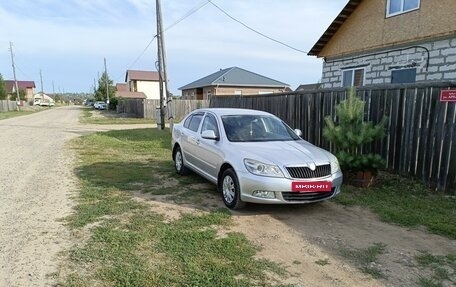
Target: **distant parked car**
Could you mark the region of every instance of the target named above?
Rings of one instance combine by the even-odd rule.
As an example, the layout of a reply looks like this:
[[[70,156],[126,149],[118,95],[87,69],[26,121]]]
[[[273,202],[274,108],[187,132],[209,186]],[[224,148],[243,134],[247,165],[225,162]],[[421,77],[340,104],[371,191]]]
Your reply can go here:
[[[182,175],[190,170],[216,184],[224,202],[228,208],[235,209],[241,208],[247,202],[273,204],[295,204],[316,202],[332,198],[341,191],[342,175],[337,158],[329,152],[313,145],[301,138],[302,132],[298,130],[293,130],[280,119],[273,115],[262,111],[241,109],[198,109],[187,115],[181,123],[175,124],[172,133],[172,155],[177,173]]]
[[[107,108],[107,104],[103,101],[98,101],[93,104],[95,105],[93,105],[95,109],[100,110],[106,110]]]

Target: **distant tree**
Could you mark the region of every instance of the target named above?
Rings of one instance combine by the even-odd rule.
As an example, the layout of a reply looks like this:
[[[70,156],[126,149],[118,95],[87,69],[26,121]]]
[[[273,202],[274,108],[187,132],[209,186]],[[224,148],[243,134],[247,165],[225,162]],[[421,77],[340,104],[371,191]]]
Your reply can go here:
[[[3,78],[2,74],[0,72],[0,100],[6,100],[8,96],[6,89],[6,86],[4,81]]]
[[[110,100],[114,98],[115,96],[115,86],[113,85],[113,81],[111,80],[106,72],[103,72],[103,73],[101,77],[98,81],[98,88],[96,91],[94,96],[95,100],[100,101],[105,101],[107,100],[106,89],[106,83],[108,83],[109,96]]]
[[[24,100],[25,102],[26,98],[26,91],[23,89],[19,89],[19,98],[20,100]]]

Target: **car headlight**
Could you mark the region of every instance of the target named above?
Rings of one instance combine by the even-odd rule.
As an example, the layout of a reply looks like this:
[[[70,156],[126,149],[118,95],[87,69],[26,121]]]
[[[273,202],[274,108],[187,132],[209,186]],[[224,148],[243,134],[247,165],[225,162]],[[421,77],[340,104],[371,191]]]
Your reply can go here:
[[[255,160],[249,159],[244,159],[244,163],[246,168],[250,173],[261,176],[278,177],[284,177],[283,173],[277,165],[272,165],[263,163]]]
[[[339,171],[340,171],[340,166],[338,161],[336,157],[334,156],[333,156],[330,164],[331,166],[331,174],[333,174]]]

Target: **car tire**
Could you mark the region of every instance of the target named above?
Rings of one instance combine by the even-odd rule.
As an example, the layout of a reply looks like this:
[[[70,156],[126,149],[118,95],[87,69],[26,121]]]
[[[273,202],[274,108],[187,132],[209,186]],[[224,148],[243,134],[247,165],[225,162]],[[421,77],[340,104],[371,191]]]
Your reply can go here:
[[[243,208],[245,206],[245,202],[241,201],[240,194],[240,188],[238,179],[236,174],[234,170],[230,168],[224,171],[222,175],[221,179],[218,185],[219,192],[221,193],[224,204],[229,208],[234,210]]]
[[[180,147],[177,147],[175,151],[174,157],[174,161],[176,163],[174,164],[176,172],[181,175],[184,175],[188,173],[188,169],[185,166],[183,156]]]

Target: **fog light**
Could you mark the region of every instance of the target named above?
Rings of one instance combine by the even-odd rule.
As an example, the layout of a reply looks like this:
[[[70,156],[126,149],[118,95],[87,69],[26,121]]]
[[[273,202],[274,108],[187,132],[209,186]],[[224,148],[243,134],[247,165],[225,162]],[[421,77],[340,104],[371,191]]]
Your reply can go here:
[[[256,197],[263,198],[267,198],[271,199],[276,198],[275,194],[276,193],[272,191],[268,191],[256,190],[258,191],[254,191],[252,195]]]

